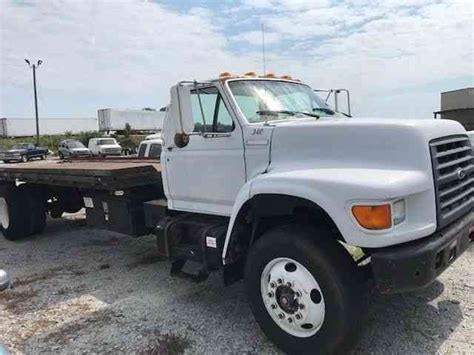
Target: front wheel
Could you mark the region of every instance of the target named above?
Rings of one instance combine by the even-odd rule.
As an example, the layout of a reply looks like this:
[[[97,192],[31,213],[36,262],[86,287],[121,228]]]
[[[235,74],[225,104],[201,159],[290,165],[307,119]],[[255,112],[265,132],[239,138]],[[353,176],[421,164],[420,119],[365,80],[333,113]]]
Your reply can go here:
[[[361,302],[363,279],[352,258],[326,229],[316,229],[307,226],[287,225],[266,232],[253,246],[248,256],[246,267],[246,286],[253,314],[267,337],[283,350],[289,353],[318,353],[325,354],[342,353],[350,347],[357,336],[360,322]]]

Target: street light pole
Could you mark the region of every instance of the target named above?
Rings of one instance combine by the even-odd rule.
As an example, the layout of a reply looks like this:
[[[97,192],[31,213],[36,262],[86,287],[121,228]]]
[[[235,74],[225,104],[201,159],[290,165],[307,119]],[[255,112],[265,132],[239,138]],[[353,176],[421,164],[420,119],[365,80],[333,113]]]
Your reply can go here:
[[[35,111],[36,125],[36,143],[38,147],[39,145],[39,123],[38,108],[37,97],[36,76],[36,69],[42,64],[42,60],[38,60],[36,64],[30,64],[30,61],[27,59],[25,59],[25,62],[32,68],[33,72],[33,76],[34,94]]]

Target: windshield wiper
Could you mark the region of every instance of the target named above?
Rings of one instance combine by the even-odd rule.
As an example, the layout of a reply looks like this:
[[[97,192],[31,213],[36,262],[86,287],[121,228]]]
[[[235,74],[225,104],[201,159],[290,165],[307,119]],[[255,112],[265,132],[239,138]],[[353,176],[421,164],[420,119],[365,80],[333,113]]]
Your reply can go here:
[[[328,108],[318,107],[317,108],[313,108],[313,111],[319,111],[329,114],[334,115],[336,112]]]
[[[279,114],[286,114],[292,116],[296,115],[297,114],[301,114],[312,117],[317,118],[319,118],[319,115],[312,113],[300,111],[280,110],[262,110],[255,112],[259,115],[273,115],[277,116]]]

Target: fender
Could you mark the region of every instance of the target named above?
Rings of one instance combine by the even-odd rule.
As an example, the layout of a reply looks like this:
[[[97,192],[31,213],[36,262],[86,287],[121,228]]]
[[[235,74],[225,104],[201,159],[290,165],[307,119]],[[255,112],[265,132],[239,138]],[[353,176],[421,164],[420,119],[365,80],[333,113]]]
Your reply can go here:
[[[421,171],[344,168],[345,169],[305,169],[286,171],[274,171],[260,175],[246,183],[239,192],[233,207],[222,255],[225,263],[227,251],[235,221],[243,205],[255,196],[262,194],[276,194],[292,196],[302,198],[313,202],[325,211],[333,221],[348,244],[359,247],[374,248],[397,244],[427,236],[434,232],[436,228],[436,208],[432,202],[434,198],[434,188],[432,177],[429,173]],[[399,225],[383,231],[370,231],[360,227],[353,217],[351,211],[352,203],[384,202],[391,201],[401,198],[405,199],[408,218]]]

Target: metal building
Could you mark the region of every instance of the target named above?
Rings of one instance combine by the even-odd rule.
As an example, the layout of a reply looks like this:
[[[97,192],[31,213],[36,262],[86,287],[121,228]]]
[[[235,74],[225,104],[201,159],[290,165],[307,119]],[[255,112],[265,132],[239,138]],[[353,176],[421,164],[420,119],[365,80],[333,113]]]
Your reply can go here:
[[[474,87],[467,88],[444,92],[441,93],[441,106],[440,111],[434,112],[434,118],[450,119],[458,121],[464,126],[467,131],[474,131]]]

